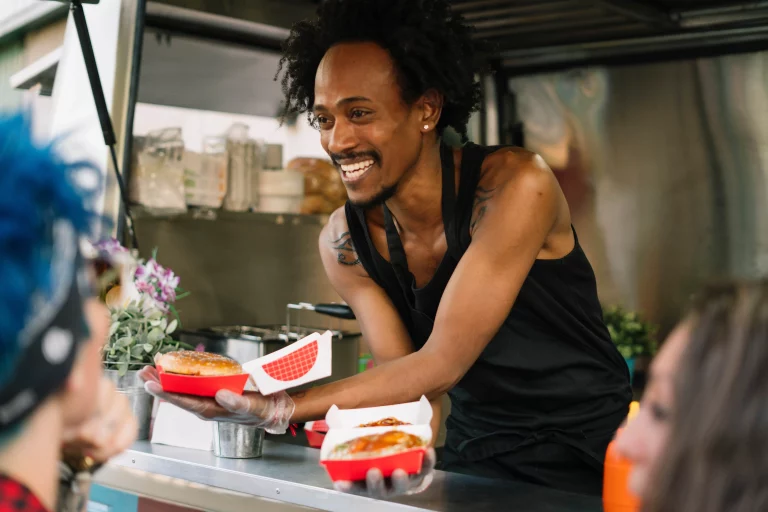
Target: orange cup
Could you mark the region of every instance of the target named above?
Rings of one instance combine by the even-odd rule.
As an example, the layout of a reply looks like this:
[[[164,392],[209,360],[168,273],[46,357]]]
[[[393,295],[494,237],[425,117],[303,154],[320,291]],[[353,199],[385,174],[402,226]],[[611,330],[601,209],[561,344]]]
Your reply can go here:
[[[606,454],[604,468],[603,503],[604,512],[638,512],[640,508],[640,503],[636,496],[630,492],[628,487],[631,462],[619,455],[616,443],[618,438],[621,434],[623,429],[619,428],[616,437],[609,445]],[[627,421],[631,421],[640,408],[638,402],[632,402]]]
[[[638,512],[640,509],[640,504],[637,498],[628,490],[628,481],[631,468],[631,463],[617,453],[616,442],[614,439],[609,445],[607,450],[604,468],[603,504],[604,512]]]

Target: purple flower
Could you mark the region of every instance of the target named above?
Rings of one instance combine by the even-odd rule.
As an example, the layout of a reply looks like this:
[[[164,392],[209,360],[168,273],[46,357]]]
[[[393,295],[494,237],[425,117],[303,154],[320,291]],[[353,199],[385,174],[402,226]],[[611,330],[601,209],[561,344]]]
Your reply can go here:
[[[162,308],[166,311],[170,304],[174,303],[176,299],[176,290],[181,279],[173,273],[170,269],[165,268],[158,264],[156,260],[151,259],[137,266],[135,274],[135,280],[136,286],[139,291],[147,294]]]
[[[122,246],[118,240],[114,238],[109,238],[100,241],[94,245],[95,249],[100,253],[105,253],[108,255],[112,255],[130,252],[126,248]]]

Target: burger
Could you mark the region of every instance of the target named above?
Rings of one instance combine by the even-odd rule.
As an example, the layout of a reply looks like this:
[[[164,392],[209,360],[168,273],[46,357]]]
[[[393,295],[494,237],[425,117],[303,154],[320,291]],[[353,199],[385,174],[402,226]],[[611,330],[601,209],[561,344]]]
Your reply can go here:
[[[241,365],[231,358],[218,354],[195,351],[183,350],[162,354],[158,354],[155,358],[155,362],[156,366],[161,367],[165,373],[169,373],[192,376],[225,376],[242,374],[243,370]]]
[[[329,459],[343,460],[381,457],[416,448],[426,447],[425,441],[417,436],[406,432],[394,430],[378,434],[364,436],[350,440],[335,447],[329,456]]]

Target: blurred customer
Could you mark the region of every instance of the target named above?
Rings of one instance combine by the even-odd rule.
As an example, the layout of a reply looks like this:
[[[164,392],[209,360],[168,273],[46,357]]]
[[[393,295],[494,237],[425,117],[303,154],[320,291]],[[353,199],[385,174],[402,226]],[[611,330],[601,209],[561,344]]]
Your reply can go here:
[[[126,399],[102,376],[101,349],[107,337],[109,322],[108,312],[95,296],[95,277],[80,251],[80,240],[89,233],[95,218],[85,205],[91,193],[77,185],[79,172],[96,172],[62,162],[50,146],[36,146],[31,139],[29,123],[23,115],[0,116],[0,300],[0,511],[49,511],[82,507],[89,474],[89,470],[128,447],[135,437],[137,428]]]
[[[768,362],[768,281],[714,286],[699,297],[692,311],[671,334],[652,365],[650,381],[639,412],[618,441],[620,452],[634,463],[629,486],[642,499],[644,512],[753,512],[768,510]]]

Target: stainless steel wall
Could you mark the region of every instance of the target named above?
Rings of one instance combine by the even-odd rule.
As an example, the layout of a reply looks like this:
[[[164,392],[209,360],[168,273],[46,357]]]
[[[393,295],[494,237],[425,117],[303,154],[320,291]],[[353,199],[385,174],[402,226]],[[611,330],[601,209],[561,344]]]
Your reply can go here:
[[[175,218],[139,217],[136,226],[144,257],[150,255],[153,248],[158,248],[158,261],[171,267],[181,278],[181,287],[193,294],[177,302],[184,329],[191,329],[221,325],[249,325],[282,324],[286,318],[285,304],[298,301],[313,302],[341,301],[327,280],[318,252],[318,238],[324,220],[318,216],[300,220],[295,216],[287,216],[280,220],[276,215],[220,212],[216,220],[206,220],[188,215]],[[308,312],[302,312],[302,322],[318,327],[349,325]]]
[[[768,170],[768,53],[755,53],[708,59],[626,67],[582,69],[568,72],[511,79],[509,86],[517,96],[519,114],[525,126],[525,146],[541,154],[554,169],[569,200],[576,229],[596,272],[602,302],[619,303],[635,308],[661,324],[662,334],[677,320],[690,294],[708,280],[724,277],[752,277],[764,274],[768,268],[768,206],[766,202],[766,174]]]

